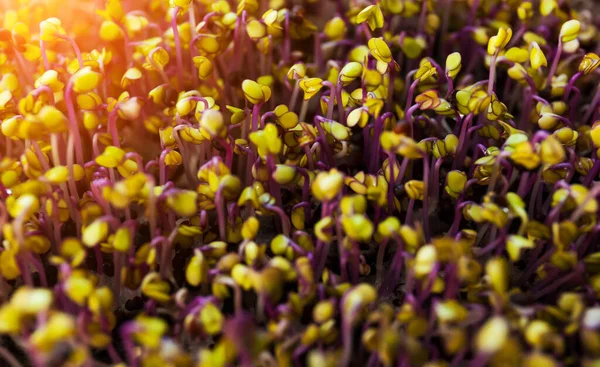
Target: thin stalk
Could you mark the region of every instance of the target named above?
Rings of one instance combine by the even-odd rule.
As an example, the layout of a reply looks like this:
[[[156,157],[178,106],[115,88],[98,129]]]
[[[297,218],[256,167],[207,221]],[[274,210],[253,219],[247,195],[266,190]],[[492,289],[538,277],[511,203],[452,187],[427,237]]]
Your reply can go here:
[[[431,199],[431,212],[436,209],[439,198],[439,175],[441,167],[444,162],[444,158],[442,157],[435,160],[435,162],[431,182],[432,188],[432,192],[430,197]]]
[[[488,82],[488,87],[487,94],[491,96],[494,90],[496,74],[496,61],[498,56],[499,50],[497,50],[492,57],[490,63],[490,68]]]
[[[458,146],[457,149],[456,159],[454,160],[452,169],[457,169],[458,167],[462,167],[464,163],[464,159],[468,149],[468,145],[464,143],[468,138],[469,134],[467,133],[470,125],[473,119],[473,114],[469,113],[466,117],[462,119],[461,124],[461,128]]]
[[[384,260],[385,252],[389,239],[386,238],[379,244],[377,253],[376,262],[376,277],[375,286],[378,290],[381,285],[383,280],[384,266]]]
[[[447,33],[449,25],[449,21],[452,11],[452,0],[445,0],[444,3],[445,10],[443,16],[442,15],[441,34],[440,32],[441,38],[439,39],[438,50],[439,56],[444,55],[444,37]],[[450,78],[448,78],[448,79],[451,84]]]
[[[542,168],[540,168],[540,170],[538,174],[532,191],[528,208],[528,214],[531,219],[535,213],[535,205],[537,198],[538,193],[540,188],[542,184]]]
[[[342,333],[343,350],[341,359],[340,366],[349,366],[351,357],[353,352],[353,318],[355,311],[353,310],[348,310],[349,315],[343,318],[342,327],[343,332]]]
[[[103,256],[99,245],[98,243],[95,247],[94,245],[94,251],[96,259],[96,270],[98,275],[102,275],[103,273]]]
[[[85,162],[84,159],[83,150],[79,130],[76,114],[73,104],[72,96],[73,84],[73,78],[71,77],[66,87],[65,98],[65,102],[67,106],[68,117],[69,123],[69,134],[72,135],[75,147],[75,153],[77,162],[80,166],[84,167]]]
[[[222,241],[226,241],[226,225],[224,207],[224,200],[222,191],[224,186],[220,186],[217,191],[215,195],[215,205],[217,213],[219,236]]]
[[[282,224],[282,231],[284,235],[289,237],[289,235],[291,231],[291,223],[289,217],[281,207],[274,205],[269,205],[265,207],[267,208],[267,209],[274,212],[280,216]]]
[[[600,159],[596,159],[593,166],[585,177],[583,184],[585,186],[589,186],[598,175],[600,172]]]
[[[562,51],[562,41],[559,37],[559,41],[556,53],[553,60],[548,76],[547,81],[547,85],[551,86],[552,78],[556,72],[561,55]]]
[[[408,225],[412,226],[413,222],[412,216],[413,214],[415,202],[415,200],[411,198],[408,205],[407,212],[405,219],[405,221]]]
[[[589,107],[584,116],[583,120],[581,122],[584,124],[588,122],[593,116],[596,111],[596,107],[600,101],[600,85],[597,86],[596,93],[595,93],[591,103],[590,103]]]
[[[393,213],[395,201],[394,191],[396,183],[396,179],[394,170],[396,162],[396,157],[394,153],[388,152],[388,165],[390,173],[390,179],[388,185],[388,207],[387,207],[389,216]],[[403,178],[400,176],[397,177],[401,180]]]
[[[326,116],[327,119],[331,120],[333,116],[333,112],[334,102],[336,98],[336,89],[332,83],[326,81],[322,84],[328,87],[330,92]],[[342,102],[339,100],[335,101],[339,104]],[[343,123],[345,122],[341,121],[339,122]]]
[[[576,223],[585,213],[587,204],[592,200],[594,200],[600,193],[600,184],[596,184],[593,188],[590,189],[583,201],[577,207],[575,211],[571,214],[570,221]]]
[[[581,277],[581,266],[578,269],[571,273],[560,278],[555,280],[546,287],[539,290],[535,293],[535,298],[538,299],[543,297],[556,291],[561,287],[566,284],[572,281]]]
[[[566,100],[568,101],[570,96],[571,91],[573,88],[575,83],[583,74],[582,72],[578,72],[572,77],[571,77],[567,86],[565,89],[564,95]]]
[[[23,365],[7,350],[4,346],[0,346],[0,357],[11,367],[23,367]]]
[[[299,80],[296,80],[293,88],[289,104],[289,110],[294,112],[300,89],[299,84]]]
[[[275,180],[272,176],[276,169],[275,159],[272,154],[268,154],[266,160],[267,166],[269,173],[269,190],[271,194],[275,199],[277,206],[281,207],[282,205],[281,189],[279,184]]]
[[[426,242],[429,243],[431,239],[431,234],[429,228],[430,228],[429,223],[429,209],[428,211],[429,203],[429,189],[430,183],[429,185],[430,164],[427,155],[424,155],[423,159],[424,169],[424,175],[423,173],[424,181],[424,189],[423,206],[422,210],[423,214],[423,230]]]
[[[180,10],[180,7],[174,7],[172,13],[171,26],[173,31],[173,35],[175,43],[176,55],[177,68],[177,72],[179,88],[183,88],[183,59],[181,45],[181,40],[179,34],[177,23],[177,16]]]
[[[299,121],[304,121],[306,117],[308,110],[310,100],[303,100],[303,102],[301,106],[301,109],[299,117]]]
[[[44,65],[44,70],[46,71],[50,69],[50,65],[46,52],[45,42],[41,39],[40,40],[40,50]]]
[[[419,79],[415,79],[411,84],[409,88],[405,105],[405,109],[408,109],[410,105],[411,107],[412,105],[412,103],[414,92],[419,83]]]
[[[500,169],[501,162],[504,157],[504,153],[501,153],[497,155],[493,165],[491,177],[488,186],[487,192],[488,194],[495,190],[495,185],[498,177],[501,173],[501,167]]]
[[[341,77],[338,77],[338,79],[336,89],[336,96],[338,108],[338,119],[341,123],[345,125],[346,118],[345,113],[342,96],[343,87],[343,83],[341,81]]]
[[[69,42],[71,45],[77,57],[79,66],[79,69],[82,69],[84,67],[84,63],[81,52],[77,44],[72,38],[62,35],[58,35],[58,37]]]
[[[120,143],[118,135],[117,124],[116,126],[117,120],[119,107],[118,105],[114,107],[114,108],[109,114],[108,119],[108,123],[107,130],[108,128],[108,133],[112,136],[113,144],[115,147],[120,148]]]

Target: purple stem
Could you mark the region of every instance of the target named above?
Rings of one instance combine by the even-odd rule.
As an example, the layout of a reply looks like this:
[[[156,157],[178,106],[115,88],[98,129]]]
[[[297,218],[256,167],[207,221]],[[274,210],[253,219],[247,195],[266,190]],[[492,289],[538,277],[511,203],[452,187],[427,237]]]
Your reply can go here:
[[[582,121],[580,122],[584,123],[588,122],[590,118],[592,118],[595,113],[596,107],[600,101],[600,87],[598,88],[597,88],[596,92],[588,109]]]
[[[439,179],[439,175],[441,167],[444,162],[444,157],[439,157],[441,158],[436,159],[432,176],[432,180],[431,185],[433,186],[431,196],[432,210],[435,210],[439,197],[439,188],[440,184]]]
[[[258,130],[258,126],[260,111],[262,104],[259,103],[254,105],[252,111],[252,132],[254,132]]]
[[[422,210],[423,214],[423,229],[426,242],[429,243],[431,239],[431,234],[429,228],[429,214],[428,210],[429,202],[429,183],[430,165],[429,160],[426,154],[423,156],[424,172],[423,176],[424,180],[424,189],[423,206]]]
[[[316,115],[314,123],[317,128],[323,148],[324,157],[330,167],[332,167],[336,164],[333,158],[333,154],[331,148],[327,142],[326,136],[324,131],[321,125],[321,121],[325,120],[321,117]]]
[[[44,93],[48,96],[49,103],[53,105],[55,102],[54,97],[54,93],[49,86],[45,85],[41,85],[41,86],[35,89],[31,92],[34,98],[37,98],[40,94]]]
[[[336,90],[336,98],[338,102],[337,104],[338,106],[338,119],[341,123],[345,125],[346,120],[342,96],[343,85],[341,81],[341,78],[338,78],[338,80]]]
[[[291,52],[291,45],[290,26],[290,22],[289,15],[290,17],[290,12],[285,12],[284,27],[284,31],[285,33],[284,37],[283,58],[284,63],[288,64],[286,63],[289,61]]]
[[[496,75],[496,61],[498,56],[499,50],[497,50],[492,57],[490,63],[490,69],[488,81],[488,87],[487,94],[491,96],[494,90]]]
[[[108,119],[108,133],[112,136],[113,144],[115,147],[120,148],[120,144],[117,127],[117,120],[119,107],[117,104],[109,114]]]
[[[84,167],[84,158],[82,145],[80,136],[79,131],[77,119],[72,99],[73,79],[71,76],[66,87],[65,100],[67,107],[69,123],[69,132],[73,137],[77,162],[80,166]]]
[[[453,224],[448,232],[450,236],[451,237],[455,237],[455,236],[458,231],[462,216],[461,210],[467,205],[469,204],[473,204],[474,203],[470,201],[466,201],[464,202],[460,202],[462,203],[456,205]],[[462,200],[462,196],[459,200],[459,202]]]
[[[76,42],[72,39],[70,37],[59,35],[59,38],[66,40],[70,42],[78,60],[79,67],[81,70],[84,66],[84,64],[81,52]]]
[[[217,211],[218,221],[219,233],[221,241],[226,241],[226,228],[224,208],[224,200],[222,192],[223,187],[219,187],[215,195],[215,206]]]
[[[406,101],[405,108],[408,108],[408,106],[411,106],[414,93],[415,90],[418,85],[419,81],[419,79],[415,79],[410,86],[407,97]]]
[[[388,215],[392,215],[394,208],[394,203],[395,199],[394,192],[396,181],[394,171],[394,167],[396,163],[396,157],[394,153],[388,152],[388,165],[390,172],[390,180],[388,184]],[[403,178],[399,176],[400,181]]]
[[[374,129],[374,134],[372,138],[373,146],[372,150],[371,155],[375,157],[375,159],[371,161],[371,166],[369,172],[373,173],[376,168],[372,166],[379,165],[380,147],[380,136],[383,129],[384,121],[388,118],[392,118],[393,114],[391,112],[387,112],[375,120]]]
[[[586,176],[583,182],[584,187],[585,186],[589,186],[598,175],[600,172],[600,159],[596,159],[593,166]]]
[[[548,75],[547,81],[547,85],[551,86],[552,77],[553,77],[557,69],[559,61],[561,56],[562,50],[562,40],[559,39],[558,47],[557,47],[555,56]]]
[[[408,225],[412,226],[413,222],[412,215],[413,215],[415,200],[411,198],[408,205],[407,212],[405,219],[405,221]]]
[[[383,267],[385,251],[389,240],[390,239],[386,238],[379,244],[378,248],[376,262],[376,280],[375,285],[378,289],[381,286],[383,277],[384,267],[384,265]]]
[[[46,274],[44,267],[38,254],[34,254],[29,252],[28,255],[28,261],[30,261],[39,274],[40,279],[40,283],[42,287],[47,287],[48,285]]]
[[[40,40],[40,50],[44,64],[44,70],[46,71],[50,69],[50,65],[46,52],[45,43],[41,38]]]
[[[96,259],[96,265],[97,269],[96,270],[99,276],[101,276],[103,273],[103,262],[102,253],[100,249],[100,244],[96,244],[98,245],[94,246],[94,250]]]
[[[554,292],[564,285],[572,281],[581,277],[581,271],[582,267],[580,265],[576,270],[569,274],[554,280],[546,287],[539,290],[535,293],[535,298],[538,299],[543,297]]]
[[[461,125],[461,129],[457,151],[458,153],[453,163],[453,169],[456,169],[460,163],[460,167],[462,167],[462,163],[464,163],[464,159],[469,146],[464,142],[468,137],[467,131],[473,119],[473,114],[468,114],[462,121]]]
[[[274,205],[269,205],[265,207],[271,211],[275,212],[277,214],[281,217],[282,227],[282,231],[285,236],[289,236],[289,235],[291,231],[291,223],[289,217],[281,207]]]
[[[571,77],[567,86],[564,93],[565,99],[566,100],[568,100],[572,89],[575,83],[583,74],[582,72],[577,72],[576,74]]]
[[[183,67],[183,59],[181,45],[181,41],[178,30],[177,21],[177,15],[180,9],[179,7],[174,7],[172,13],[171,26],[173,31],[173,35],[175,43],[176,52],[177,70],[178,80],[179,84],[179,88],[183,88],[183,73],[182,75]]]
[[[398,283],[402,272],[404,255],[404,244],[400,235],[394,234],[393,236],[397,246],[395,252],[392,262],[384,280],[379,289],[380,295],[385,295],[389,294]]]
[[[166,157],[166,155],[172,151],[171,149],[166,149],[161,152],[161,153],[158,164],[159,164],[159,185],[164,185],[166,181],[168,168],[165,161]]]

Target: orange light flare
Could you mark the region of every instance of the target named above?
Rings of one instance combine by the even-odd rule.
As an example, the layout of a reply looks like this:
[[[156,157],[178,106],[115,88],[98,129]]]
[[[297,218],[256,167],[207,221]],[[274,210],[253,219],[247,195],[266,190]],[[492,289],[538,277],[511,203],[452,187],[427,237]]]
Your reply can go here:
[[[67,32],[69,36],[76,40],[82,50],[97,45],[99,38],[96,33],[101,20],[95,10],[104,8],[104,0],[16,0],[0,0],[0,27],[6,29],[10,30],[14,27],[17,16],[21,12],[26,12],[28,16],[19,16],[18,19],[29,19],[28,26],[30,34],[35,35],[39,30],[39,23],[43,20],[48,18],[55,17],[61,20],[63,27]]]

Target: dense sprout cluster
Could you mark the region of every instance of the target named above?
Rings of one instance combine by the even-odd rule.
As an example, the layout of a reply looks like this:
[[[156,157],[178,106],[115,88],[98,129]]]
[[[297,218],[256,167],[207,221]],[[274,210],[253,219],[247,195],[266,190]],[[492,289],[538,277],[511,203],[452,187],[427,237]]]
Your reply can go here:
[[[592,4],[563,0],[170,0],[109,0],[98,6],[90,2],[46,3],[26,0],[5,3],[0,32],[0,357],[2,365],[63,366],[432,366],[526,366],[593,365],[600,363],[600,207],[600,70],[598,21]]]

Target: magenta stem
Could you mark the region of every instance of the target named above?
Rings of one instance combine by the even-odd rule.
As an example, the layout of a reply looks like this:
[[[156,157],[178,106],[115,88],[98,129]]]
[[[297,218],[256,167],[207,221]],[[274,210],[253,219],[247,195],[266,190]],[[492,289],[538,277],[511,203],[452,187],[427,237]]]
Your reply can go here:
[[[224,201],[223,197],[222,188],[220,186],[215,195],[215,205],[217,212],[219,232],[220,238],[222,241],[226,241],[226,225],[224,209]]]
[[[117,126],[117,120],[119,107],[118,105],[114,107],[114,109],[109,113],[108,120],[108,133],[112,136],[113,144],[115,147],[120,148],[120,144],[118,135]]]
[[[490,63],[490,69],[488,83],[488,88],[487,93],[490,97],[491,95],[494,90],[496,75],[496,62],[499,51],[500,50],[497,50],[492,57]]]
[[[338,81],[336,89],[336,96],[338,108],[338,119],[341,123],[345,125],[346,120],[344,107],[343,104],[342,100],[342,95],[343,85],[340,79],[338,77]]]
[[[181,45],[181,41],[178,30],[177,21],[177,15],[180,9],[179,7],[175,7],[173,10],[171,22],[175,44],[176,52],[177,72],[179,84],[179,88],[183,88],[183,77],[182,73],[183,69],[183,59]]]
[[[78,60],[79,67],[81,70],[84,66],[84,63],[81,52],[77,44],[72,38],[65,36],[59,35],[60,38],[65,40],[71,43],[73,49],[76,55]]]
[[[569,81],[564,93],[565,99],[566,100],[568,101],[572,88],[573,89],[575,82],[584,74],[581,72],[577,72]]]
[[[457,151],[458,152],[456,158],[453,163],[453,169],[456,169],[458,167],[462,167],[464,163],[464,157],[467,151],[467,146],[464,141],[469,138],[468,137],[467,131],[473,118],[473,114],[469,114],[462,120],[461,129],[458,146]]]
[[[67,110],[69,119],[69,132],[73,137],[77,162],[80,166],[84,167],[84,158],[83,151],[78,125],[76,114],[73,104],[72,97],[72,91],[73,83],[72,78],[70,78],[66,88],[65,97],[65,101],[67,106]]]
[[[49,70],[50,69],[50,65],[46,52],[45,43],[44,41],[40,39],[40,50],[42,57],[45,71]]]
[[[419,79],[417,79],[413,81],[410,86],[409,89],[406,101],[405,108],[408,108],[408,106],[411,106],[413,98],[414,92],[419,82]]]
[[[552,78],[554,75],[557,69],[560,59],[562,51],[562,40],[559,39],[558,47],[549,72],[547,81],[547,85],[551,86]]]

